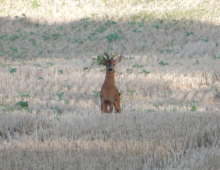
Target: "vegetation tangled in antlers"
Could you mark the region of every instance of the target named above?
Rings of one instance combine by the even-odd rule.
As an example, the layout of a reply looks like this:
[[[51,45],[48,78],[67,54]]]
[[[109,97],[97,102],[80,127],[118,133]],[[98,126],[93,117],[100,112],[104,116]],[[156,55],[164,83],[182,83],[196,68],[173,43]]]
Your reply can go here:
[[[96,56],[98,57],[94,59],[97,64],[100,65],[105,65],[105,61],[108,60],[112,59],[117,56],[114,54],[109,54],[105,52],[104,51],[104,55],[102,55]]]

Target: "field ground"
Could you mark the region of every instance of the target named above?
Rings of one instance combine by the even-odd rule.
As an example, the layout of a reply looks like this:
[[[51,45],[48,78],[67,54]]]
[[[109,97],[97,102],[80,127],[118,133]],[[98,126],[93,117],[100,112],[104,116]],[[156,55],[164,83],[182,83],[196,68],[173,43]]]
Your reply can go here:
[[[220,3],[216,0],[207,1],[199,0],[192,1],[166,0],[152,0],[147,2],[139,0],[89,0],[85,2],[81,1],[46,1],[40,0],[24,1],[0,0],[0,169],[4,170],[37,169],[48,170],[53,169],[108,170],[220,170],[220,47]],[[105,68],[97,65],[95,57],[105,51],[125,55],[122,61],[116,68],[116,76],[117,85],[122,94],[122,114],[101,114],[100,109],[99,92],[105,76]]]

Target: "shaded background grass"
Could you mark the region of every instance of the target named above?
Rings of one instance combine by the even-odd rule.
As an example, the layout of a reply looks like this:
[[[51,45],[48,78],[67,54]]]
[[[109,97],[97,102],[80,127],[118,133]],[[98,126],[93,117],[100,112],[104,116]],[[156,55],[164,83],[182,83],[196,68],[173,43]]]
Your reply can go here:
[[[0,7],[0,132],[0,169],[132,169],[219,169],[219,125],[220,87],[219,61],[220,57],[219,44],[219,2],[215,0],[207,1],[198,0],[194,1],[162,0],[141,1],[137,0],[127,0],[49,1],[33,0],[27,1],[19,0],[15,2],[8,0],[0,0]],[[119,115],[100,115],[99,92],[104,79],[105,69],[96,64],[95,57],[105,51],[121,54],[126,56],[116,69],[117,73],[117,84],[122,94],[123,113]]]

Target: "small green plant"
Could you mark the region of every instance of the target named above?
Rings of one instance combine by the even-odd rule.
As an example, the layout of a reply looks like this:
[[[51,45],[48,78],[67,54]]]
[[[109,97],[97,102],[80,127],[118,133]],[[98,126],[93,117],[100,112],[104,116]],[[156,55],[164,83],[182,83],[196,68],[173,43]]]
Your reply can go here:
[[[144,112],[155,112],[155,110],[151,109],[144,109]]]
[[[197,107],[194,105],[191,106],[191,111],[197,111]]]
[[[208,37],[204,37],[206,38],[201,38],[201,41],[206,42],[207,42],[209,41]]]
[[[100,96],[100,91],[93,90],[92,93],[93,96],[98,97]]]
[[[63,74],[64,73],[62,69],[58,70],[59,75],[60,74]]]
[[[13,53],[17,53],[18,51],[18,49],[14,47],[10,47],[10,49]]]
[[[133,95],[137,92],[136,91],[132,89],[128,89],[128,91],[127,91],[129,95]]]
[[[142,32],[140,29],[136,28],[132,30],[134,31],[132,32],[138,33]]]
[[[88,28],[88,27],[93,21],[88,17],[84,18],[83,17],[80,21],[81,24],[79,25],[83,25],[81,26],[85,29]]]
[[[0,35],[0,39],[3,40],[8,40],[8,35],[6,34],[2,34],[4,35]]]
[[[97,38],[96,33],[91,33],[88,37],[88,38],[90,41],[94,41],[98,39]]]
[[[51,62],[47,62],[47,64],[46,62],[47,66],[51,66],[55,65],[55,64]]]
[[[157,29],[160,29],[161,28],[161,24],[159,23],[155,23],[151,26]]]
[[[63,31],[64,29],[64,27],[62,26],[60,26],[58,27],[57,28],[58,31]]]
[[[55,113],[54,114],[55,119],[60,120],[60,117],[63,112],[63,110],[58,106],[53,106],[52,108],[51,106],[51,110]]]
[[[220,54],[216,54],[216,56],[215,54],[213,58],[216,59],[220,59]]]
[[[11,35],[9,38],[10,41],[14,41],[18,39],[19,39],[19,35],[13,34],[15,35]]]
[[[83,67],[83,69],[84,71],[89,70],[89,67]]]
[[[104,25],[102,25],[95,30],[95,31],[99,33],[102,33],[106,31],[107,29],[108,28]]]
[[[32,4],[32,8],[36,8],[40,7],[40,4],[38,0],[33,0],[31,6]]]
[[[109,43],[111,43],[115,41],[123,39],[122,38],[122,36],[120,34],[116,33],[111,33],[107,35],[106,38],[107,39]]]
[[[108,20],[105,24],[106,27],[109,27],[116,24],[118,23],[112,20]]]
[[[174,50],[172,49],[164,49],[160,50],[160,53],[164,54],[165,53],[169,53],[167,54],[174,52]]]
[[[133,69],[129,68],[127,68],[126,71],[128,73],[132,73],[133,71]]]
[[[59,100],[62,100],[64,96],[64,92],[57,92],[56,94]]]
[[[135,68],[140,68],[145,67],[141,64],[133,64],[132,67]]]
[[[16,103],[16,106],[22,109],[28,109],[29,105],[27,101],[20,101]]]
[[[63,112],[61,108],[58,106],[54,106],[50,108],[55,112],[55,113],[60,114]]]
[[[193,35],[195,33],[191,32],[185,32],[185,34],[187,37]]]
[[[17,68],[9,68],[9,72],[12,73],[16,73],[17,72]]]
[[[57,33],[50,34],[46,33],[43,34],[45,35],[42,35],[43,40],[45,41],[50,40],[55,41],[53,40],[58,40],[61,36],[61,34]]]
[[[158,63],[163,66],[169,65],[169,63],[162,60]]]
[[[29,40],[33,46],[36,46],[37,44],[35,39],[29,39]]]
[[[74,40],[70,40],[72,44],[73,43],[76,44],[74,43],[79,44],[83,44],[85,42],[83,40],[79,39],[72,39]]]
[[[5,52],[0,50],[0,56],[4,56],[5,54]]]
[[[143,74],[147,75],[151,72],[146,70],[147,69],[142,69],[141,73],[145,73]]]
[[[43,80],[45,78],[41,77],[38,77],[38,80]]]

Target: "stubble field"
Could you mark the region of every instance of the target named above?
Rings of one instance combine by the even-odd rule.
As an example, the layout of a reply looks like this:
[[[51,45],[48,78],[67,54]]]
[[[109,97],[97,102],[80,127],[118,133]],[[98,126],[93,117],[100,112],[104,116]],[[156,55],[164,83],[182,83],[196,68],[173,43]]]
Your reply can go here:
[[[19,0],[15,2],[11,0],[0,0],[0,170],[31,170],[74,169],[79,170],[172,170],[216,170],[220,169],[220,56],[220,31],[219,27],[220,5],[217,0],[205,1],[153,0],[149,1],[125,0],[52,1],[35,0],[29,1]],[[99,92],[105,76],[105,68],[97,64],[95,57],[106,51],[125,55],[123,59],[116,67],[116,81],[122,95],[122,114],[101,114],[100,109]]]

